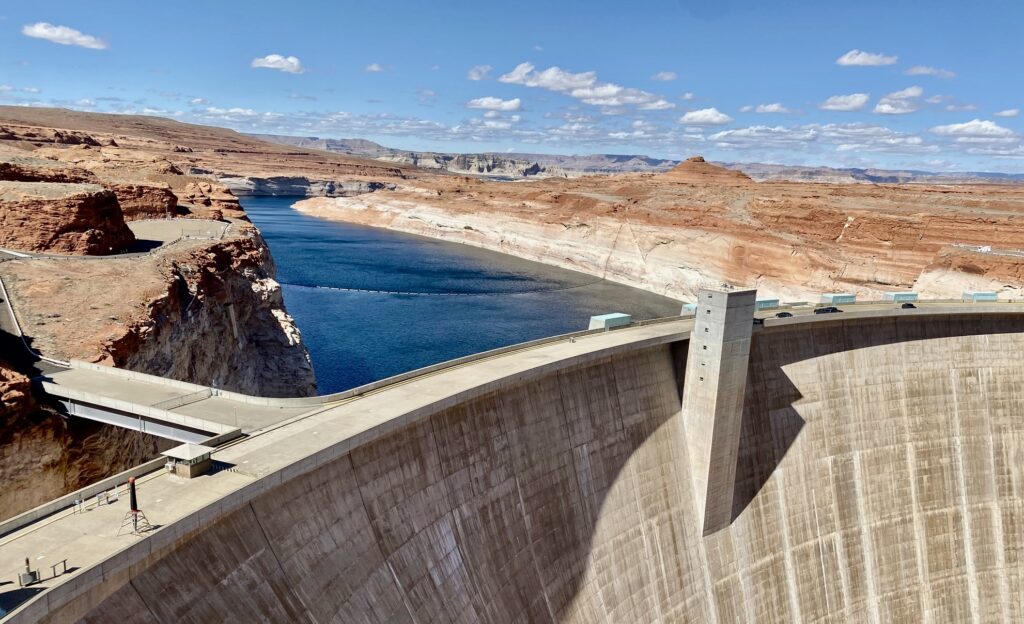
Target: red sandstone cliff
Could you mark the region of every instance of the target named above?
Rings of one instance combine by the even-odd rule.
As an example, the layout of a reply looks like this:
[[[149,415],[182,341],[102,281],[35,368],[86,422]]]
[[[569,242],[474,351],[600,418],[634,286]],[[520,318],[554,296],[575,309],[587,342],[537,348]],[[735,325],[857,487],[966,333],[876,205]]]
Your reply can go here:
[[[0,182],[0,246],[22,251],[90,255],[106,255],[123,250],[134,242],[135,237],[126,225],[115,194],[99,185],[25,182]]]

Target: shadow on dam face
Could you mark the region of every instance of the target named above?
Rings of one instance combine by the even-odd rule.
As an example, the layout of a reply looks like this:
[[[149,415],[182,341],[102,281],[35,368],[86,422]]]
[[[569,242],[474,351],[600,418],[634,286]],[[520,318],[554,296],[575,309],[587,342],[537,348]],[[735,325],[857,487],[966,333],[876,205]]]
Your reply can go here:
[[[705,538],[695,515],[679,402],[686,343],[638,350],[548,374],[434,413],[359,447],[339,459],[277,485],[209,524],[196,524],[179,542],[50,616],[50,621],[125,622],[293,621],[298,622],[674,622],[907,621],[1010,621],[1024,617],[1024,490],[1024,376],[1020,364],[1024,335],[1022,319],[908,317],[768,327],[755,334],[750,360],[732,525]]]

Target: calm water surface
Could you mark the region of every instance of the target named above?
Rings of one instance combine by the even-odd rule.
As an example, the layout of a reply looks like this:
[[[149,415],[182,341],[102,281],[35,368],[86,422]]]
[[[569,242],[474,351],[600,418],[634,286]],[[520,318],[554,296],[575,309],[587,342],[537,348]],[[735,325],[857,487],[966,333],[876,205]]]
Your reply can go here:
[[[296,320],[312,358],[321,394],[336,392],[413,369],[494,348],[586,328],[591,315],[623,311],[641,319],[679,314],[680,302],[581,274],[470,247],[376,228],[332,222],[300,214],[289,207],[298,198],[252,197],[243,199],[244,207],[272,250],[288,310]]]

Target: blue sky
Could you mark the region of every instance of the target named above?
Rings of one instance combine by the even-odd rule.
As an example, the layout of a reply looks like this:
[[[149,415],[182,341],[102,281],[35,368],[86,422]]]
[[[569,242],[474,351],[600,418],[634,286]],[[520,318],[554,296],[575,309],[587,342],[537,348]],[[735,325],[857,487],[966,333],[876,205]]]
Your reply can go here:
[[[775,1],[521,2],[356,2],[180,1],[173,2],[49,1],[0,7],[0,103],[62,106],[85,110],[159,115],[247,131],[341,138],[363,137],[394,147],[448,151],[514,151],[560,153],[636,153],[677,158],[699,153],[716,160],[1024,172],[1024,83],[1020,78],[1024,3],[1014,0],[983,0],[969,4],[945,0]]]

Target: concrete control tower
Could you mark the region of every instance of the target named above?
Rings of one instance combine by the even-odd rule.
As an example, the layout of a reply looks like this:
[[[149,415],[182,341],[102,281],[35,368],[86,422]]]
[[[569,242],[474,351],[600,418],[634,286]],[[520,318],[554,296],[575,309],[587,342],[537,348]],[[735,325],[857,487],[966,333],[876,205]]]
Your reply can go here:
[[[703,533],[707,535],[727,526],[731,523],[734,486],[756,294],[756,290],[730,291],[700,290],[695,312],[695,323],[689,344],[682,404],[682,412],[691,466],[698,517],[703,517]]]

